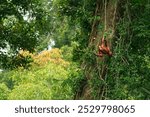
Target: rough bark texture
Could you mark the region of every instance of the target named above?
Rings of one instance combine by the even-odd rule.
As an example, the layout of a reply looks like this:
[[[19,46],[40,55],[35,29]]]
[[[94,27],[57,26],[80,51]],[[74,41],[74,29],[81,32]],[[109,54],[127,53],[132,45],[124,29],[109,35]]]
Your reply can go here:
[[[97,48],[100,43],[101,38],[103,37],[104,33],[107,33],[107,40],[111,46],[112,40],[112,39],[115,33],[115,29],[117,13],[118,4],[119,4],[117,0],[105,0],[108,2],[104,2],[104,0],[100,1],[98,0],[96,6],[94,15],[97,16],[101,17],[100,18],[99,20],[94,20],[92,24],[92,28],[89,40],[89,48],[93,48],[91,47],[94,46],[96,51],[97,51]],[[84,61],[82,65],[82,66],[85,72],[86,77],[86,81],[87,80],[85,84],[82,88],[80,94],[78,91],[75,97],[75,99],[105,99],[107,94],[106,75],[107,75],[108,65],[110,58],[106,56],[107,57],[101,58],[97,58],[96,65],[94,66],[87,65]],[[96,93],[97,93],[95,97],[91,95],[92,91],[92,87],[89,83],[89,82],[94,76],[90,75],[94,72],[97,72],[100,81],[104,82],[99,88]],[[100,25],[104,25],[103,30],[99,30],[98,27]],[[111,49],[113,48],[112,46]]]

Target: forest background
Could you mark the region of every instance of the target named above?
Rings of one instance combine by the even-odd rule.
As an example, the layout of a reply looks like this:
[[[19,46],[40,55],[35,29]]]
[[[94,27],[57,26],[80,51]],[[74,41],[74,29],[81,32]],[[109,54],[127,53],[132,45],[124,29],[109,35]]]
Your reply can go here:
[[[150,0],[21,0],[1,0],[0,3],[0,81],[0,100],[21,99],[31,100],[38,99],[93,99],[97,100],[102,99],[129,99],[133,100],[138,99],[150,99],[150,22]],[[98,52],[98,47],[103,36],[105,36],[112,52],[112,58],[106,55],[103,57],[98,57],[94,55]]]

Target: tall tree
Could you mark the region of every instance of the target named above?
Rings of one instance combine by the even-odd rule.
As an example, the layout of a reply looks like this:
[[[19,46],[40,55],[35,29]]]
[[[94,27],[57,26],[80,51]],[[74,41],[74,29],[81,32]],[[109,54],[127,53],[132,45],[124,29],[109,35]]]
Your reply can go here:
[[[76,99],[150,99],[147,95],[149,92],[148,82],[149,82],[148,76],[149,72],[149,56],[148,56],[150,44],[149,35],[149,10],[150,9],[149,0],[121,0],[123,1],[115,0],[82,0],[78,1],[72,0],[63,0],[65,1],[58,0],[54,0],[56,5],[58,9],[58,13],[62,16],[67,17],[71,25],[77,25],[79,28],[75,39],[73,40],[78,43],[73,52],[74,56],[73,59],[77,61],[81,64],[81,67],[84,71],[85,80],[80,85],[84,84],[77,92]],[[113,56],[110,58],[106,56],[103,58],[99,58],[94,55],[98,50],[98,46],[100,43],[100,41],[103,36],[107,36],[107,40],[111,44],[111,48],[113,51]]]

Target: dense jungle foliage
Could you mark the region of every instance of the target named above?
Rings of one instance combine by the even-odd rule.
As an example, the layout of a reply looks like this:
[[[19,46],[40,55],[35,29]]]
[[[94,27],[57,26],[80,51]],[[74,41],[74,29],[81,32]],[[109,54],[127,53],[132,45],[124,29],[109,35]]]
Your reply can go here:
[[[0,3],[0,78],[0,100],[21,99],[26,100],[41,99],[95,99],[97,100],[102,99],[106,100],[111,99],[128,99],[132,100],[139,99],[150,99],[150,25],[149,21],[150,17],[150,0],[22,0],[1,0]],[[112,56],[105,55],[102,57],[95,56],[99,52],[98,47],[101,43],[102,37],[105,37],[112,52]]]

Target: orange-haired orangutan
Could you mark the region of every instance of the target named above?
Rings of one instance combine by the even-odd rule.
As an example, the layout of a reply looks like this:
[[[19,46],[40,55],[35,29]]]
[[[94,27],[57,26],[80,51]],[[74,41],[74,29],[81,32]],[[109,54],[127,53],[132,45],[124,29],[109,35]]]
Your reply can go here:
[[[101,41],[101,45],[98,46],[98,54],[96,54],[96,56],[101,57],[103,57],[104,54],[106,54],[111,57],[112,55],[112,51],[111,53],[110,48],[107,43],[107,40],[104,39],[104,36]]]

